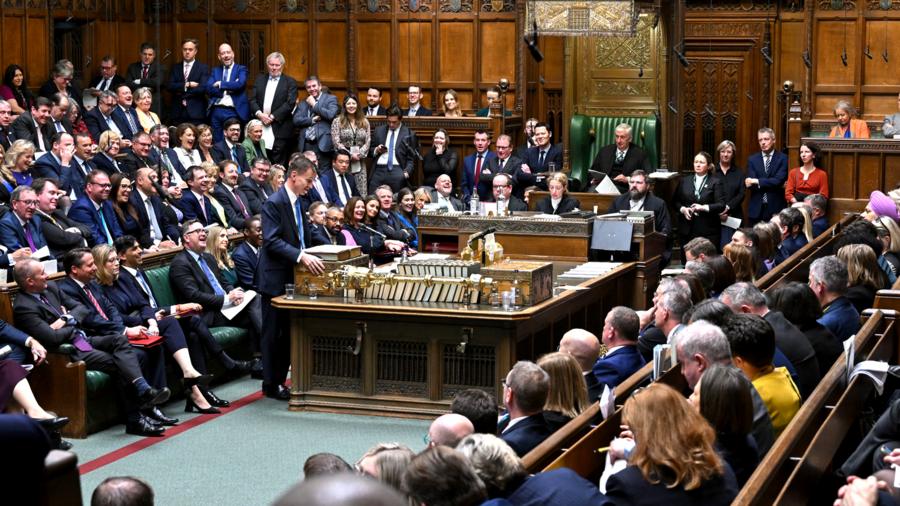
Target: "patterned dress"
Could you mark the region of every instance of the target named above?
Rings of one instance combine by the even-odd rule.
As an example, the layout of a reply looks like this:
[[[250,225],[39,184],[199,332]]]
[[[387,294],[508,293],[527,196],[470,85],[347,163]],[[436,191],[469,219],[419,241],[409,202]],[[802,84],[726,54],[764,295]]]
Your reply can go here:
[[[344,149],[352,153],[359,153],[360,157],[360,161],[351,161],[350,171],[354,174],[360,195],[367,195],[367,178],[365,160],[366,154],[368,153],[371,136],[371,131],[370,126],[367,120],[363,119],[363,124],[357,125],[350,124],[343,128],[340,126],[341,120],[341,116],[337,116],[332,123],[332,138],[335,150]]]

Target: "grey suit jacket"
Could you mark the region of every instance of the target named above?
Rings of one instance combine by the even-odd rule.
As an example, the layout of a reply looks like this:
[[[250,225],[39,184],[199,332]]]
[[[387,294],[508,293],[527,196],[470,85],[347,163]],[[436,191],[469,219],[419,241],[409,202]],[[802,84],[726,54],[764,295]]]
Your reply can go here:
[[[329,93],[321,92],[319,99],[311,108],[305,99],[298,104],[293,116],[293,124],[300,128],[298,144],[298,151],[302,152],[311,149],[310,141],[306,140],[306,129],[312,127],[315,131],[315,144],[321,152],[330,152],[333,148],[331,132],[331,126],[334,119],[338,115],[339,108],[336,97]],[[319,116],[319,121],[313,124],[312,116]]]

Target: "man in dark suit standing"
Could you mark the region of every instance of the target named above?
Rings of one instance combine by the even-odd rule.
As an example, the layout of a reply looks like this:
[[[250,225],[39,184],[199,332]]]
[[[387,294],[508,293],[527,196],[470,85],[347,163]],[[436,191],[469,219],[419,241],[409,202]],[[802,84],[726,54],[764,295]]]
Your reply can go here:
[[[91,232],[88,227],[69,218],[58,206],[58,186],[54,180],[40,178],[33,181],[33,188],[37,196],[38,204],[37,214],[40,218],[41,231],[50,249],[51,254],[56,258],[62,258],[65,252],[77,247],[86,247],[91,236]]]
[[[216,163],[220,163],[226,160],[232,161],[238,164],[240,169],[239,172],[244,173],[250,172],[250,168],[247,165],[247,159],[246,152],[243,146],[239,141],[241,133],[241,129],[240,120],[236,117],[231,117],[224,121],[223,125],[224,131],[224,138],[213,145],[210,151],[213,158]]]
[[[291,395],[284,384],[290,361],[290,325],[288,312],[274,308],[271,303],[272,298],[283,294],[285,284],[294,282],[294,266],[301,263],[314,274],[321,274],[324,267],[320,259],[305,252],[309,235],[308,223],[300,197],[305,194],[316,177],[315,166],[304,157],[295,157],[288,166],[285,185],[263,204],[262,217],[263,242],[258,263],[256,279],[262,298],[263,320],[267,322],[262,339],[264,381],[262,389],[266,396],[286,401]]]
[[[228,43],[219,45],[218,52],[218,57],[222,65],[212,68],[205,87],[210,100],[210,119],[214,142],[222,141],[225,121],[230,118],[237,117],[242,124],[249,119],[249,106],[246,93],[246,87],[248,71],[246,67],[234,62],[234,53],[232,48]]]
[[[186,220],[197,220],[204,226],[215,224],[225,227],[206,193],[208,186],[212,184],[209,180],[206,170],[198,166],[189,171],[187,182],[189,187],[189,191],[184,192],[181,199],[175,203],[184,214]]]
[[[559,351],[573,356],[578,362],[584,376],[588,389],[588,402],[593,402],[600,399],[605,385],[599,382],[593,372],[593,367],[599,358],[601,347],[599,339],[593,334],[583,329],[576,328],[568,331],[564,334],[559,344]]]
[[[103,91],[113,91],[121,84],[125,82],[123,78],[117,74],[117,64],[115,58],[110,55],[105,55],[100,62],[100,75],[94,81],[90,88],[94,90],[90,93],[95,97],[99,98]]]
[[[6,100],[0,99],[0,145],[4,150],[8,150],[11,144],[15,139],[11,132],[12,116],[12,109],[10,104]]]
[[[152,103],[151,110],[159,115],[161,110],[161,97],[159,93],[163,78],[164,72],[160,65],[156,60],[156,51],[153,45],[148,42],[143,42],[140,47],[140,61],[134,62],[129,65],[126,72],[125,81],[133,91],[142,87],[148,87],[152,92]]]
[[[11,212],[7,212],[0,220],[0,242],[8,251],[13,252],[27,247],[33,253],[47,245],[41,230],[40,219],[34,216],[37,206],[37,196],[31,187],[22,185],[15,188],[11,196]]]
[[[36,153],[47,152],[50,148],[50,132],[47,126],[49,121],[52,102],[48,99],[44,97],[37,97],[34,101],[30,112],[26,112],[19,115],[12,123],[10,128],[13,136],[17,140],[21,139],[30,141],[34,144]]]
[[[421,87],[417,85],[410,85],[408,88],[407,97],[409,108],[402,110],[402,115],[407,117],[426,116],[432,116],[432,111],[424,107],[421,103],[422,96]]]
[[[142,248],[149,248],[156,246],[161,249],[175,248],[180,237],[177,224],[169,221],[163,211],[163,205],[157,189],[156,180],[158,176],[155,170],[145,167],[137,170],[134,187],[129,199],[136,213],[143,234],[137,238]]]
[[[378,116],[385,116],[387,111],[388,110],[381,105],[381,94],[380,90],[374,87],[368,87],[366,98],[367,104],[365,114],[367,117]]]
[[[250,208],[250,214],[260,214],[263,203],[274,193],[267,181],[270,165],[269,161],[262,159],[257,159],[253,164],[250,170],[250,177],[245,179],[240,183],[239,188],[247,198]]]
[[[167,87],[172,95],[171,110],[169,124],[178,125],[185,122],[197,124],[203,123],[206,119],[207,107],[205,86],[209,77],[209,69],[207,65],[196,60],[198,50],[199,40],[192,38],[185,38],[182,43],[182,62],[175,65],[170,69]]]
[[[467,205],[473,194],[477,194],[482,201],[489,201],[491,197],[490,184],[492,177],[488,165],[490,160],[497,155],[490,151],[490,136],[485,130],[476,130],[473,142],[475,149],[474,153],[464,158],[463,179],[462,189],[463,195],[463,203]],[[483,176],[485,180],[483,185],[481,180]]]
[[[615,142],[601,148],[594,160],[591,169],[609,176],[623,194],[628,188],[628,178],[634,170],[640,169],[648,173],[651,169],[649,159],[641,148],[633,143],[632,127],[626,123],[622,123],[615,128]]]
[[[238,230],[244,229],[246,222],[252,217],[249,201],[244,193],[238,186],[238,165],[232,161],[224,161],[219,164],[219,181],[215,185],[212,195],[223,207],[228,225]]]
[[[309,75],[304,85],[309,96],[298,104],[293,116],[293,125],[300,128],[298,147],[299,152],[310,150],[316,152],[319,163],[319,169],[323,171],[330,168],[333,148],[333,142],[331,134],[331,125],[339,110],[339,105],[335,96],[323,90],[318,77]]]
[[[536,185],[542,190],[547,190],[546,176],[550,173],[563,170],[563,152],[560,144],[551,144],[552,134],[547,123],[539,122],[534,129],[534,140],[536,145],[526,151],[524,163],[521,169],[522,174],[520,178],[524,186]]]
[[[91,333],[81,326],[81,320],[88,316],[88,309],[66,295],[53,283],[49,283],[42,264],[32,259],[27,259],[16,263],[14,271],[15,280],[21,291],[14,304],[15,326],[32,336],[48,349],[55,349],[64,343],[72,344],[76,350],[71,357],[71,361],[84,361],[89,368],[104,371],[116,377],[126,400],[126,433],[149,436],[161,436],[165,429],[140,414],[139,408],[150,408],[164,403],[170,397],[170,391],[166,388],[158,390],[150,386],[142,374],[135,351],[123,333],[103,335]]]
[[[513,195],[520,199],[524,199],[524,189],[529,186],[535,184],[535,176],[529,172],[527,173],[522,169],[523,161],[513,154],[512,144],[512,140],[509,135],[503,134],[497,138],[495,145],[497,156],[490,159],[487,166],[491,174],[491,178],[486,178],[480,179],[479,188],[479,194],[483,193],[480,186],[489,184],[493,176],[501,173],[509,175],[513,181]],[[490,188],[485,188],[484,193],[490,193]]]
[[[401,116],[399,108],[392,106],[387,113],[387,124],[379,126],[372,136],[370,155],[374,161],[372,176],[368,184],[369,193],[373,194],[375,189],[382,185],[389,185],[394,193],[409,185],[409,178],[414,172],[416,159],[413,151],[418,151],[418,141],[414,133],[401,123]]]
[[[518,361],[504,380],[503,400],[508,412],[501,419],[498,428],[499,435],[515,452],[521,458],[551,434],[543,416],[543,408],[549,393],[550,382],[549,375],[535,363],[526,361]]]
[[[629,191],[617,197],[610,205],[607,212],[612,213],[620,211],[653,211],[656,231],[671,238],[671,222],[665,201],[653,195],[650,191],[646,173],[642,170],[638,169],[631,173],[629,181]]]
[[[324,188],[330,201],[341,207],[345,206],[347,202],[351,198],[360,196],[357,188],[355,176],[349,172],[351,154],[347,151],[342,149],[337,151],[332,165],[332,169],[324,171],[320,176]]]
[[[750,156],[747,162],[747,177],[744,184],[750,191],[748,214],[751,225],[761,221],[767,221],[774,215],[787,206],[784,194],[784,185],[788,176],[787,155],[775,149],[775,133],[771,128],[765,127],[758,130],[758,140],[761,151]]]
[[[264,129],[271,128],[274,141],[271,147],[271,159],[274,163],[285,164],[292,148],[291,142],[294,127],[291,115],[297,99],[297,83],[292,77],[282,74],[286,59],[279,51],[269,54],[266,61],[269,73],[260,75],[256,80],[250,98],[250,111],[253,116],[263,122]]]
[[[88,246],[105,243],[111,245],[116,237],[123,235],[120,225],[110,202],[108,202],[111,187],[109,176],[101,170],[95,170],[88,175],[85,192],[87,198],[79,198],[69,210],[68,217],[91,228],[92,236]]]
[[[616,306],[605,317],[602,339],[608,350],[605,356],[597,360],[593,367],[593,373],[599,383],[607,385],[612,389],[629,377],[643,366],[645,362],[637,348],[637,341],[640,328],[640,321],[636,311],[623,306]]]

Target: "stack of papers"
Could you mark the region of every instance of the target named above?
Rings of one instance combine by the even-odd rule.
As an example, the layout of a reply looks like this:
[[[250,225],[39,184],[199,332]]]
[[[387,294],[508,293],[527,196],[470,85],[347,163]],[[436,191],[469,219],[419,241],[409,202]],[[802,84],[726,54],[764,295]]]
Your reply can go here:
[[[600,276],[622,265],[620,262],[586,262],[571,269],[560,275],[557,279],[560,284],[567,283],[578,284],[588,279]]]

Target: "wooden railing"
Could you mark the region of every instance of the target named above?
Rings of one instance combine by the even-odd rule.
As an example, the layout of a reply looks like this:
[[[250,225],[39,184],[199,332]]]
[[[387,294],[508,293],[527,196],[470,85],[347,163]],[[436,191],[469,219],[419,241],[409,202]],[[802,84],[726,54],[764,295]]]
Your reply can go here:
[[[825,473],[832,467],[841,446],[854,446],[847,438],[859,418],[865,402],[874,387],[872,381],[861,376],[853,379],[848,386],[846,360],[843,354],[830,369],[764,458],[743,488],[733,504],[744,505],[803,504],[820,504],[835,498],[836,485],[828,486]],[[897,313],[893,311],[867,312],[867,320],[855,337],[856,360],[897,360],[898,325]]]

